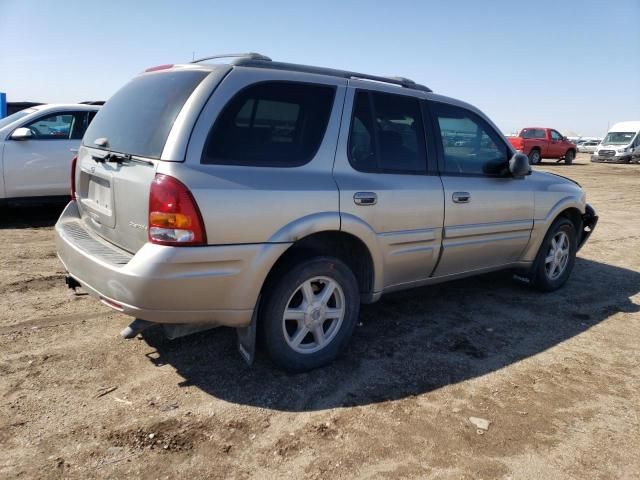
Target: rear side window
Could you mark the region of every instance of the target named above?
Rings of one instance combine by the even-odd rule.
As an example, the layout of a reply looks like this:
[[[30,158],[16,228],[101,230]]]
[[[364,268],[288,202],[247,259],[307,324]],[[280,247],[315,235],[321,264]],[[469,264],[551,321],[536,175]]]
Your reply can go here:
[[[177,116],[191,94],[208,73],[200,71],[186,70],[147,74],[134,78],[105,103],[87,129],[82,144],[92,147],[97,147],[94,142],[102,137],[107,140],[106,149],[113,151],[154,158],[160,157],[170,131]]]
[[[294,82],[263,82],[246,88],[236,95],[225,107],[216,121],[209,134],[202,157],[201,163],[206,164],[241,165],[271,167],[293,167],[305,164],[314,157],[324,137],[335,96],[335,88],[330,86],[292,83]]]
[[[426,155],[424,131],[419,100],[414,97],[376,92],[358,91],[355,96],[348,148],[349,161],[356,170],[378,173],[422,173],[426,171]]]

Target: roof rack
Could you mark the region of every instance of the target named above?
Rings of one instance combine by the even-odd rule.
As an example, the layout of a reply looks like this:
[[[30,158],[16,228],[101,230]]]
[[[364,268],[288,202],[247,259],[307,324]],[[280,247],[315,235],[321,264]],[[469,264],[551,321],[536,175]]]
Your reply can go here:
[[[370,80],[380,82],[388,83],[401,86],[410,89],[423,91],[428,92],[432,92],[432,90],[424,85],[419,84],[412,80],[404,77],[383,77],[371,75],[357,73],[351,72],[346,72],[353,74],[348,78]]]
[[[262,68],[266,68],[297,72],[318,74],[350,79],[359,79],[379,82],[396,85],[409,89],[427,92],[433,92],[430,88],[403,77],[388,77],[366,74],[350,71],[321,67],[296,64],[281,62],[265,61],[260,58],[254,58],[244,55],[233,62],[233,65]]]
[[[229,58],[234,58],[233,64],[239,66],[276,69],[288,71],[326,75],[349,79],[359,79],[379,82],[396,85],[409,89],[427,92],[433,92],[430,88],[417,83],[410,79],[402,77],[385,77],[329,68],[273,61],[268,56],[253,52],[248,53],[226,54],[222,54],[200,58],[192,61],[191,63],[198,63],[210,60]]]
[[[271,58],[254,52],[249,52],[247,53],[241,53],[221,54],[199,58],[194,60],[189,63],[198,63],[209,60],[225,58],[240,58],[254,60],[267,61],[271,62]]]

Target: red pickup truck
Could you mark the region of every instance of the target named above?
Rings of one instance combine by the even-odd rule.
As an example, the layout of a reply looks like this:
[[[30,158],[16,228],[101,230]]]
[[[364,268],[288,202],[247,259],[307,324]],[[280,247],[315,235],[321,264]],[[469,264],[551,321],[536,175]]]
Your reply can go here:
[[[558,159],[558,162],[564,159],[566,164],[571,164],[576,155],[576,145],[570,141],[556,130],[548,128],[529,127],[522,129],[517,137],[508,137],[509,141],[515,149],[527,155],[529,159],[530,164],[536,164],[540,162],[542,158],[549,158]]]

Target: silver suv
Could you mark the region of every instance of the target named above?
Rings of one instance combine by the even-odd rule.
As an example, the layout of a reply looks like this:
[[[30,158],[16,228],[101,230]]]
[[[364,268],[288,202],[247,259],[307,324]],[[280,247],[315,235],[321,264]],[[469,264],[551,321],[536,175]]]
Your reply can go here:
[[[153,67],[130,81],[108,101],[87,130],[73,166],[73,198],[56,225],[57,249],[71,287],[80,286],[109,306],[128,315],[154,323],[237,327],[242,351],[251,359],[257,333],[274,362],[288,370],[303,371],[329,363],[343,350],[356,326],[360,304],[375,302],[385,293],[502,269],[513,269],[542,291],[556,290],[568,280],[577,254],[598,220],[578,183],[555,175],[530,171],[527,157],[516,153],[485,114],[463,102],[438,95],[409,79],[380,77],[345,71],[275,62],[259,54],[245,54],[224,63],[214,56],[190,64]]]

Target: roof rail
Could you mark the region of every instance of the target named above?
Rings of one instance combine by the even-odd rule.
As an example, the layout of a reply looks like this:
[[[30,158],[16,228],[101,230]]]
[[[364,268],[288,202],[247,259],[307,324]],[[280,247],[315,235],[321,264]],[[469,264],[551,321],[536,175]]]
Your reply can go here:
[[[221,54],[199,58],[194,60],[189,63],[198,63],[209,60],[225,58],[240,58],[252,60],[271,61],[271,58],[254,52],[250,52],[246,53],[241,53]]]
[[[419,84],[412,80],[404,77],[385,77],[349,72],[353,74],[348,78],[368,80],[379,82],[388,83],[401,86],[410,89],[423,91],[428,92],[432,92],[431,89],[423,85]]]
[[[329,68],[296,64],[281,62],[274,62],[267,58],[266,59],[247,56],[243,56],[233,63],[238,66],[265,68],[297,72],[318,74],[350,79],[358,79],[367,80],[397,85],[405,88],[427,92],[433,92],[430,88],[403,77],[385,77]]]

